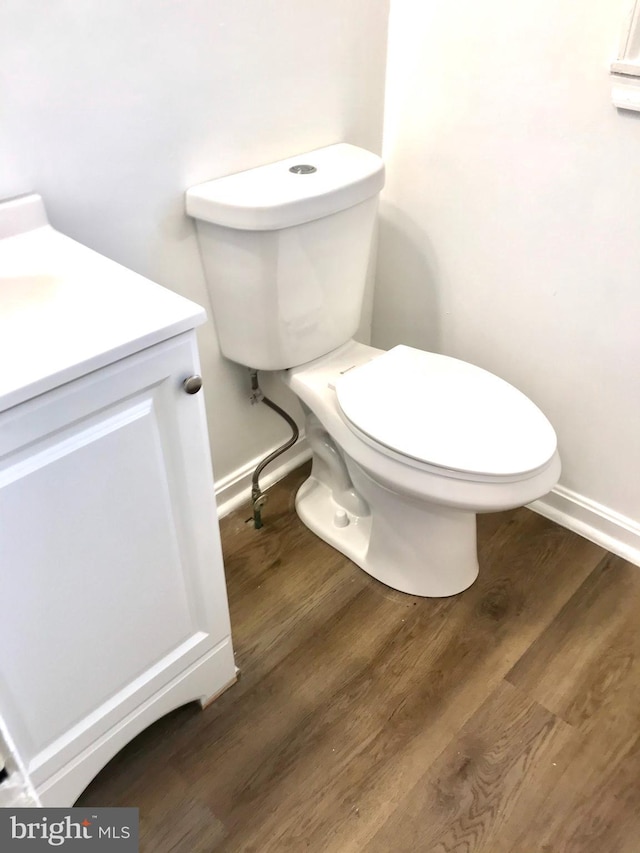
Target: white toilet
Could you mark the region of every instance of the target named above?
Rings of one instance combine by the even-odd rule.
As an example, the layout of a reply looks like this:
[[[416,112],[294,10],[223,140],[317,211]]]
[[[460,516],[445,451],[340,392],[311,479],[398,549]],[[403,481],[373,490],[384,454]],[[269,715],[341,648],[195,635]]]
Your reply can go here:
[[[517,389],[485,370],[459,360],[403,346],[385,352],[351,340],[359,323],[379,194],[384,182],[384,167],[380,157],[352,145],[339,144],[192,187],[187,193],[187,212],[197,220],[198,236],[221,348],[225,357],[254,369],[276,371],[300,399],[306,414],[306,435],[313,452],[312,474],[297,493],[296,511],[309,528],[382,583],[412,595],[438,597],[456,594],[470,586],[478,574],[475,513],[513,508],[540,498],[557,483],[561,469],[554,429],[540,410]]]

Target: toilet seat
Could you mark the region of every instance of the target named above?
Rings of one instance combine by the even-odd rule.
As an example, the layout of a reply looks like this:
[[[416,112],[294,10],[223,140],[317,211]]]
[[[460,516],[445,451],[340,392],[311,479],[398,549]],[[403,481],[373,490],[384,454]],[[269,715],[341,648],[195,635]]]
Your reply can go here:
[[[510,477],[527,476],[546,466],[555,453],[557,444],[555,433],[549,421],[532,401],[505,381],[483,369],[457,359],[404,346],[398,346],[365,363],[346,370],[334,383],[339,407],[349,426],[378,445],[400,455],[437,468],[480,477]]]

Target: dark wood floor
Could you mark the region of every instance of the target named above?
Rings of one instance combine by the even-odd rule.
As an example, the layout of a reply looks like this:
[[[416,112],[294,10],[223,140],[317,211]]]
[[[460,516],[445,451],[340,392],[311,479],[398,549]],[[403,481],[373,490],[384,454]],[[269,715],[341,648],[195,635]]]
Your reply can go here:
[[[526,509],[479,518],[480,577],[471,589],[451,599],[424,600],[397,593],[379,584],[308,532],[294,515],[292,494],[302,475],[296,472],[273,491],[260,532],[245,523],[247,510],[226,518],[222,527],[235,646],[242,679],[204,712],[191,705],[162,719],[121,752],[83,794],[81,804],[140,806],[143,852],[161,853],[318,851],[332,853],[640,853],[640,570]]]

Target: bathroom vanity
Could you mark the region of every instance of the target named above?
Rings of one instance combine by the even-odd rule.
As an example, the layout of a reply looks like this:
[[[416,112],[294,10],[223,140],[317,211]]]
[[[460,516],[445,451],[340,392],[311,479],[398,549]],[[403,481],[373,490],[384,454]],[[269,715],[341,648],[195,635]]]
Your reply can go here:
[[[51,229],[40,197],[30,196],[0,204],[0,588],[1,592],[0,721],[13,756],[43,805],[70,806],[95,774],[129,740],[166,712],[193,699],[206,704],[236,680],[202,392],[195,329],[206,318],[202,309]]]

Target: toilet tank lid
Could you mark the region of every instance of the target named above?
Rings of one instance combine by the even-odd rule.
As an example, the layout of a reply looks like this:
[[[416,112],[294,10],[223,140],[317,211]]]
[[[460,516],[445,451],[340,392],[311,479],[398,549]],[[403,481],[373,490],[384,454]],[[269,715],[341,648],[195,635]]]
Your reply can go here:
[[[384,186],[384,165],[382,159],[374,153],[347,143],[338,143],[279,161],[213,180],[191,187],[186,194],[186,211],[191,217],[231,228],[245,230],[275,230],[315,220],[348,208],[376,195]]]

